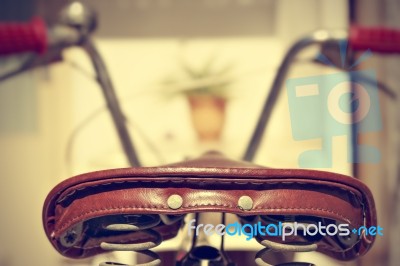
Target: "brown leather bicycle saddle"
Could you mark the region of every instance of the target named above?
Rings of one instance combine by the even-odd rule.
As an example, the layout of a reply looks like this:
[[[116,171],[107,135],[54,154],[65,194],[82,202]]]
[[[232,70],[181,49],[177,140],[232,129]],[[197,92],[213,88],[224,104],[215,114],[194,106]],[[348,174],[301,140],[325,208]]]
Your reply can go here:
[[[106,170],[75,176],[57,185],[49,194],[44,204],[43,217],[45,231],[52,244],[62,255],[73,258],[82,258],[104,252],[101,242],[126,243],[144,243],[155,237],[140,230],[114,233],[104,229],[110,224],[140,224],[159,233],[163,240],[175,237],[184,222],[179,218],[188,213],[209,212],[223,212],[236,214],[242,222],[260,222],[265,225],[280,221],[289,222],[287,218],[307,224],[320,222],[325,225],[344,223],[349,224],[349,229],[376,225],[376,213],[372,196],[368,188],[360,181],[345,175],[313,170],[289,169],[272,169],[245,162],[230,160],[217,153],[208,153],[197,159],[158,167],[144,167]],[[361,232],[361,235],[351,235],[346,237],[316,235],[310,238],[298,237],[289,237],[286,241],[295,243],[310,242],[317,244],[317,250],[340,260],[351,260],[366,253],[373,243],[375,237]],[[267,239],[275,241],[276,237],[257,235],[256,239],[260,242]],[[160,214],[162,219],[155,220]]]

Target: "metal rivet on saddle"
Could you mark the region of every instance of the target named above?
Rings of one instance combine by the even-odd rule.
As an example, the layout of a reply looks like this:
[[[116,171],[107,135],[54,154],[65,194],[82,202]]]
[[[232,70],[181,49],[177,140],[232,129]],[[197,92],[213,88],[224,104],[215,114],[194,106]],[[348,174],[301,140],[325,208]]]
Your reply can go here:
[[[61,235],[60,240],[61,245],[62,245],[65,247],[71,247],[75,245],[80,239],[83,231],[83,225],[82,223],[78,223],[78,224],[71,228]]]
[[[247,211],[252,209],[253,205],[253,199],[248,196],[241,196],[238,201],[238,207],[242,210],[243,210]]]
[[[171,209],[178,209],[182,206],[183,202],[183,200],[181,196],[176,194],[170,195],[167,201],[168,207]]]

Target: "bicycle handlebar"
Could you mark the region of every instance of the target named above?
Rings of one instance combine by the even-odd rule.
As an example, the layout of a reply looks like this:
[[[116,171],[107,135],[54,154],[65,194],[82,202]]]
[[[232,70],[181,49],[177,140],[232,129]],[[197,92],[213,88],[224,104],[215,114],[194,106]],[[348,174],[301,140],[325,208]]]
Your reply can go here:
[[[5,55],[26,52],[34,52],[42,54],[47,50],[49,41],[48,40],[48,34],[45,22],[40,17],[34,17],[30,22],[14,22],[0,23],[0,55]],[[384,54],[395,53],[400,53],[400,30],[391,29],[382,27],[366,27],[355,25],[350,27],[348,38],[350,47],[354,50],[357,51],[370,49],[375,52]]]
[[[35,52],[41,54],[45,53],[47,49],[48,45],[47,28],[44,21],[38,17],[34,17],[31,21],[27,22],[6,22],[0,23],[0,55],[6,55],[24,52]]]
[[[335,42],[347,39],[350,47],[356,51],[362,51],[369,49],[375,52],[384,54],[395,53],[400,53],[400,31],[386,28],[369,28],[356,26],[352,26],[349,32],[320,31],[297,41],[291,47],[285,56],[279,68],[270,91],[265,101],[259,118],[242,160],[249,161],[253,161],[262,139],[266,127],[271,117],[272,112],[275,106],[283,84],[291,65],[298,54],[305,48],[312,45],[318,44],[320,45],[327,42]]]
[[[352,25],[350,29],[348,38],[350,47],[355,51],[363,51],[369,49],[374,52],[383,54],[400,53],[400,30],[393,29],[382,27],[365,27],[356,25]]]

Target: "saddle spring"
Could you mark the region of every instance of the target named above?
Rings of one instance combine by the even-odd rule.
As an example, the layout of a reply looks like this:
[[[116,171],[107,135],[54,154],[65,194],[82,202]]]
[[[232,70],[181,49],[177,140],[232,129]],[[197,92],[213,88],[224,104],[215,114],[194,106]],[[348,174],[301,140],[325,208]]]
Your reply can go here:
[[[171,217],[166,215],[130,215],[130,219],[128,223],[116,223],[110,224],[105,227],[106,230],[119,233],[124,232],[139,232],[144,233],[155,239],[144,243],[115,243],[103,242],[99,245],[103,250],[112,251],[129,251],[141,253],[153,259],[149,262],[134,265],[136,266],[156,266],[161,265],[161,260],[158,254],[150,249],[154,248],[161,244],[163,240],[161,234],[152,228],[160,224],[161,220],[165,224],[171,224],[183,218],[183,216],[175,216]],[[115,262],[103,262],[98,265],[101,266],[108,266],[113,265],[126,266],[135,266],[131,265]]]
[[[157,247],[164,240],[158,231],[151,229],[163,222],[165,224],[171,224],[183,218],[183,216],[174,216],[158,215],[153,214],[149,215],[132,215],[128,223],[114,223],[104,226],[106,230],[119,233],[124,232],[141,232],[151,236],[153,240],[143,243],[117,243],[101,242],[101,248],[108,251],[132,251],[146,255],[153,259],[149,262],[134,265],[136,266],[157,266],[162,264],[161,260],[158,254],[150,249]],[[256,265],[261,266],[274,266],[263,259],[268,252],[279,252],[283,253],[292,252],[308,252],[317,250],[317,245],[311,241],[308,243],[292,243],[288,244],[280,243],[265,239],[261,240],[257,239],[259,243],[266,247],[257,252],[254,259]],[[224,259],[218,262],[216,261],[208,265],[237,265],[228,259],[223,248],[224,243],[222,235],[221,248],[219,253]],[[260,219],[266,223],[277,222],[272,216],[261,216],[245,217],[241,216],[242,220],[255,219]],[[275,266],[316,266],[308,262],[284,262],[286,263],[275,264]],[[194,248],[196,241],[196,237],[194,237],[191,250],[187,255],[192,255],[197,251],[203,250],[207,249],[209,254],[210,247],[202,247]],[[102,262],[98,266],[108,266],[112,265],[127,266],[134,266],[116,262]],[[177,263],[180,265],[198,265],[194,262],[190,261],[189,257]],[[284,222],[290,222],[286,217]],[[226,263],[220,264],[223,260]],[[225,222],[225,216],[222,221]]]
[[[259,243],[265,247],[257,252],[254,259],[256,265],[261,266],[316,266],[312,263],[306,262],[287,262],[275,264],[272,264],[263,259],[268,253],[274,253],[271,252],[284,254],[298,252],[309,252],[317,250],[317,244],[314,243],[316,239],[308,239],[307,243],[281,243],[266,239],[261,240],[256,238]],[[294,222],[295,218],[292,216],[264,215],[256,215],[254,216],[240,216],[242,223],[247,222],[254,223],[258,221],[262,221],[266,224],[277,224],[281,222],[289,223]],[[314,223],[316,221],[306,221]]]

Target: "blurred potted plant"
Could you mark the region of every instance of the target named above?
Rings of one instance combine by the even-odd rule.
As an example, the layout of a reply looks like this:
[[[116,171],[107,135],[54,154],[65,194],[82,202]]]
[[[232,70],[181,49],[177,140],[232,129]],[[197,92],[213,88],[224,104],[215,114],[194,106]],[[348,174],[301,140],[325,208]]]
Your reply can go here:
[[[175,93],[184,93],[190,107],[192,122],[194,128],[200,141],[216,141],[220,139],[225,120],[226,107],[228,98],[229,86],[232,82],[232,76],[228,77],[232,68],[232,64],[217,68],[216,69],[213,58],[201,67],[197,68],[190,66],[185,62],[182,63],[182,68],[186,84],[175,88]],[[175,80],[168,80],[169,85],[177,84]]]

